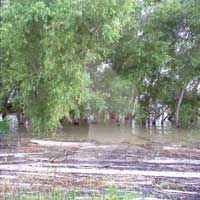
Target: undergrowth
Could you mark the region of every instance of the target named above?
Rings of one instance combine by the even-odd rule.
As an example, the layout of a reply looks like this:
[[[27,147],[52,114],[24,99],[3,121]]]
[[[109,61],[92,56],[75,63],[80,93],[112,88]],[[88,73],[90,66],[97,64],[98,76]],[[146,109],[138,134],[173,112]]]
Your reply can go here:
[[[141,197],[139,194],[126,191],[119,191],[115,188],[114,187],[109,187],[107,192],[106,190],[103,194],[82,194],[81,192],[75,191],[70,192],[62,189],[56,189],[49,192],[44,193],[30,194],[20,194],[22,195],[16,194],[12,194],[8,195],[6,200],[77,200],[81,199],[88,200],[132,200],[137,199]]]

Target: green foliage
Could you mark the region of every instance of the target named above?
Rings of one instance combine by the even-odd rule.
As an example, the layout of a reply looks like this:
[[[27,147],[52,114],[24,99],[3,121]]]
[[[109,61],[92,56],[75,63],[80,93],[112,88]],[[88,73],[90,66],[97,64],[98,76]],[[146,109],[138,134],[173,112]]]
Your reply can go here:
[[[108,109],[111,111],[121,114],[125,115],[128,113],[132,112],[133,103],[132,98],[133,98],[133,94],[132,83],[129,81],[116,76],[115,78],[111,79],[110,85],[108,88],[108,94],[110,94],[107,98]]]
[[[140,104],[140,107],[136,111],[139,121],[146,118],[152,111],[150,107],[152,102],[158,102],[164,106],[168,106],[172,113],[178,112],[177,110],[178,100],[184,84],[186,82],[188,87],[196,79],[200,76],[200,67],[199,63],[200,59],[199,54],[199,30],[200,24],[198,20],[200,16],[199,11],[200,10],[199,3],[195,0],[190,1],[174,0],[168,0],[164,1],[146,1],[142,8],[138,10],[137,15],[133,16],[134,26],[130,26],[118,43],[115,44],[115,48],[111,55],[112,57],[113,68],[118,74],[122,74],[132,80],[136,89],[137,96],[138,98],[145,97],[145,104]],[[195,100],[192,106],[198,110],[199,106],[197,100]],[[198,116],[198,112],[193,112],[193,115]],[[187,86],[185,93],[189,92]],[[184,114],[182,108],[180,115]],[[188,120],[183,120],[183,124]],[[195,91],[193,94],[195,99]]]
[[[183,103],[183,105],[182,105],[180,113],[181,113],[180,119],[181,127],[186,128],[197,128],[198,126],[199,119],[198,106],[196,105],[194,105]]]
[[[119,76],[113,71],[111,66],[109,65],[105,67],[105,65],[100,65],[99,69],[92,72],[90,70],[90,76],[93,81],[92,87],[92,94],[93,94],[88,102],[88,110],[90,110],[90,112],[103,112],[101,111],[108,112],[114,112],[125,115],[126,114],[130,112],[132,112],[132,108],[133,104],[132,99],[134,94],[133,89],[132,82],[129,80]]]
[[[143,105],[138,102],[136,102],[135,105],[134,109],[134,113],[136,117],[135,116],[136,122],[140,125],[144,125],[146,120],[148,116],[148,112],[144,109],[146,108],[142,106]]]
[[[62,0],[55,0],[51,1],[45,0],[22,0],[18,1],[12,0],[10,6],[2,9],[1,16],[2,22],[0,47],[2,51],[3,62],[0,68],[0,93],[1,110],[10,99],[16,110],[23,110],[30,119],[34,131],[39,132],[51,131],[59,126],[59,119],[65,117],[70,118],[70,112],[80,115],[84,112],[97,112],[112,111],[124,114],[133,110],[133,99],[145,98],[145,102],[139,102],[139,106],[136,112],[138,121],[145,121],[151,111],[151,104],[157,102],[163,106],[167,106],[174,115],[179,112],[178,105],[180,95],[186,82],[185,94],[180,105],[185,109],[181,108],[180,121],[188,127],[186,116],[193,116],[198,117],[199,112],[191,112],[192,108],[198,110],[199,106],[197,99],[198,87],[198,80],[200,76],[200,59],[199,55],[200,41],[200,5],[198,0],[168,0],[164,1],[158,0],[148,0],[144,1],[134,0]],[[192,87],[192,97],[196,100],[188,103],[185,97],[190,91],[187,87]],[[109,68],[99,72],[98,66],[104,62],[109,62]]]
[[[5,134],[9,127],[9,120],[7,119],[2,119],[4,120],[0,121],[0,135],[3,134]]]
[[[125,191],[120,191],[114,186],[110,186],[108,189],[108,190],[107,194],[103,195],[100,196],[100,199],[113,200],[128,200],[133,199],[131,200],[141,198],[141,195],[140,195],[136,193]],[[95,198],[98,199],[98,198],[99,197]]]
[[[109,45],[118,40],[122,32],[123,28],[129,21],[129,14],[132,10],[132,0],[123,1],[121,0],[99,0],[95,1],[89,0],[79,0],[75,1],[67,0],[62,1],[56,0],[51,2],[35,0],[27,1],[22,0],[20,1],[12,1],[11,6],[3,10],[2,16],[2,34],[1,47],[3,50],[3,57],[4,61],[2,71],[3,74],[2,83],[5,87],[11,87],[17,83],[20,96],[20,100],[26,114],[31,120],[34,130],[38,132],[42,132],[54,129],[59,125],[59,119],[64,116],[69,117],[70,110],[77,110],[81,104],[87,101],[87,94],[90,81],[85,69],[85,65],[91,62],[94,57],[88,57],[88,53],[95,55],[105,56],[107,54]]]

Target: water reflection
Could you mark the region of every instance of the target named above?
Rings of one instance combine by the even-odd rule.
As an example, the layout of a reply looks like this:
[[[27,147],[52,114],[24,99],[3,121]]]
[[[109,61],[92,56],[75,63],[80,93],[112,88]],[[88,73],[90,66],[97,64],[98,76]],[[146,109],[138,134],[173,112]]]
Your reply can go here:
[[[194,131],[190,130],[175,129],[175,128],[170,127],[164,128],[160,127],[140,128],[142,127],[128,128],[127,126],[121,125],[120,127],[113,125],[108,124],[110,125],[103,126],[102,124],[98,124],[96,125],[90,125],[89,131],[88,138],[91,139],[101,142],[112,143],[118,143],[141,144],[150,144],[161,145],[166,144],[164,145],[171,144],[182,144],[180,145],[198,144],[200,141],[200,134],[199,130]]]
[[[124,143],[140,145],[148,145],[146,144],[161,145],[192,145],[196,144],[199,145],[200,137],[200,130],[190,130],[176,129],[168,126],[164,128],[160,127],[152,127],[148,128],[134,127],[134,128],[127,124],[123,123],[119,126],[115,123],[110,122],[104,123],[90,124],[86,124],[79,126],[71,126],[69,125],[64,128],[60,129],[56,132],[51,135],[45,136],[45,138],[52,138],[56,140],[67,141],[93,141],[110,144],[111,143]],[[17,122],[15,116],[8,116],[12,122],[10,125],[10,129],[11,137],[14,137],[18,142],[21,141],[21,138],[30,138],[31,134],[24,126],[18,127]]]

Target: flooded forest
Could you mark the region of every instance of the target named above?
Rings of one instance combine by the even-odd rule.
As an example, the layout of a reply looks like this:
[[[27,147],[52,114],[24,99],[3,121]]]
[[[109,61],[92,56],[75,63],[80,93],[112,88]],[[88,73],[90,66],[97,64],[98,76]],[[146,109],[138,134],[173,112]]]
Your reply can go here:
[[[0,200],[137,200],[200,200],[200,0],[61,0],[0,0]]]

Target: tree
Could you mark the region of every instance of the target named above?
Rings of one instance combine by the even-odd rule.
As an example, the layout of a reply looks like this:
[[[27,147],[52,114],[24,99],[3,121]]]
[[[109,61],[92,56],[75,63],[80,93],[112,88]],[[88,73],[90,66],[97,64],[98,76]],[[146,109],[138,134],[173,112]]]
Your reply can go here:
[[[182,125],[180,116],[181,106],[183,102],[185,95],[189,92],[188,88],[191,83],[195,81],[199,77],[200,73],[199,56],[197,56],[199,53],[199,27],[200,25],[198,19],[200,16],[199,12],[200,8],[198,1],[194,0],[190,1],[180,1],[168,0],[160,4],[156,7],[155,11],[152,16],[152,20],[156,23],[152,23],[154,30],[158,31],[162,31],[164,34],[162,40],[168,41],[170,46],[169,54],[172,58],[168,64],[169,73],[173,80],[175,79],[177,91],[177,101],[175,111],[174,113],[176,113],[175,117],[176,127],[184,126],[182,122]],[[195,86],[197,93],[198,84]],[[196,100],[195,104],[199,103]]]
[[[157,105],[161,105],[168,108],[171,113],[169,117],[175,121],[177,127],[184,126],[185,122],[182,121],[184,113],[180,106],[185,103],[184,109],[188,104],[188,108],[193,107],[198,110],[199,106],[198,102],[199,68],[199,22],[199,14],[200,6],[197,0],[185,1],[166,0],[157,2],[154,1],[148,2],[141,7],[133,18],[134,26],[130,28],[118,42],[112,55],[112,59],[113,65],[117,73],[123,74],[127,77],[133,80],[134,84],[138,91],[137,100],[139,104],[138,115],[142,123],[145,124],[147,119],[153,115],[156,120],[161,114]],[[191,102],[186,100],[186,95],[190,93],[189,87],[192,87],[194,90],[193,94],[197,101]],[[193,121],[195,112],[190,112],[189,122]],[[196,111],[197,116],[200,115]],[[198,121],[196,116],[196,123]]]
[[[150,112],[149,113],[150,104],[155,103],[157,99],[157,95],[155,92],[155,88],[158,84],[161,77],[161,71],[163,66],[167,63],[169,58],[168,53],[168,43],[161,40],[163,35],[161,31],[154,33],[149,25],[148,27],[148,18],[147,13],[143,15],[143,8],[140,8],[136,14],[133,18],[134,25],[131,26],[124,35],[119,41],[116,45],[114,50],[111,56],[114,70],[119,74],[123,75],[133,82],[135,89],[136,93],[135,100],[138,105],[135,110],[136,118],[141,123],[139,124],[145,125],[147,119]]]
[[[112,43],[118,40],[123,30],[124,25],[129,21],[130,12],[132,12],[132,0],[122,1],[124,0],[99,0],[95,1],[89,0],[66,0],[62,1],[56,0],[50,2],[46,1],[32,0],[28,1],[24,0],[18,1],[13,0],[8,8],[4,9],[2,16],[2,34],[1,47],[3,50],[3,57],[4,61],[2,69],[2,74],[10,73],[7,77],[3,76],[2,83],[7,78],[11,83],[11,87],[14,85],[19,85],[20,96],[17,97],[22,103],[24,111],[31,120],[32,125],[35,131],[42,131],[51,130],[59,125],[59,119],[64,116],[69,117],[70,110],[78,110],[80,105],[87,100],[87,94],[90,81],[88,74],[85,69],[86,65],[95,59],[97,55],[104,56]]]
[[[90,112],[104,112],[109,113],[114,112],[125,116],[126,114],[131,113],[133,109],[132,106],[132,101],[134,94],[132,83],[131,81],[120,76],[115,73],[112,68],[111,63],[105,64],[99,65],[96,70],[92,72],[90,70],[90,75],[92,79],[93,83],[91,84],[92,88],[91,88],[93,96],[92,97],[89,102],[88,106],[90,107]]]

